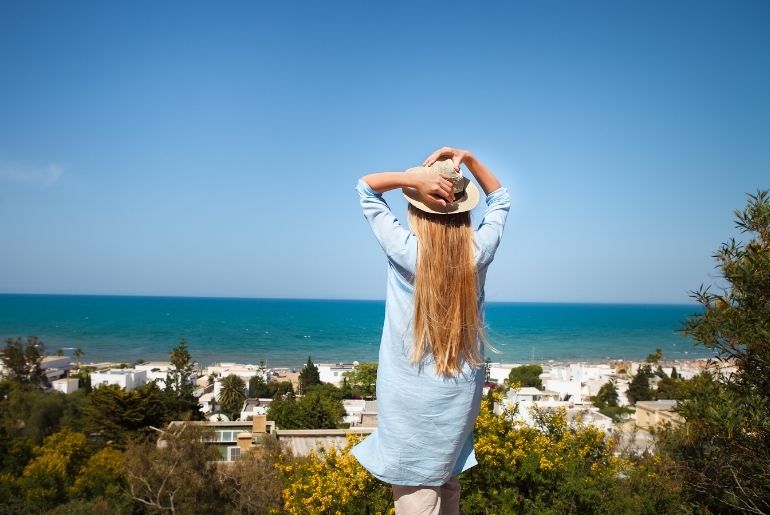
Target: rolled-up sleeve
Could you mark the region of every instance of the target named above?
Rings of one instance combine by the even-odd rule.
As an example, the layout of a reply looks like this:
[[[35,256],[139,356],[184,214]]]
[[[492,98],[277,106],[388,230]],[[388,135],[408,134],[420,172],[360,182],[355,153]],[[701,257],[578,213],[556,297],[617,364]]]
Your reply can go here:
[[[364,216],[388,258],[395,263],[403,267],[409,264],[405,262],[410,240],[413,236],[410,231],[404,228],[392,213],[390,208],[380,193],[375,192],[365,181],[359,180],[356,188]]]
[[[474,240],[479,252],[478,259],[480,266],[487,266],[492,260],[501,240],[508,213],[510,208],[511,200],[510,196],[506,188],[502,187],[487,195],[486,200],[487,208],[485,214],[481,223],[475,232]]]

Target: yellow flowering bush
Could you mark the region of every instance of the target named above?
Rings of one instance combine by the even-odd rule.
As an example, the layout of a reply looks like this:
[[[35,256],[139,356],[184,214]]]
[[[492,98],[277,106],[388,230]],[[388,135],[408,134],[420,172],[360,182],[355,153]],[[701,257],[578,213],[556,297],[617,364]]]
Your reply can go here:
[[[578,422],[570,427],[565,409],[537,410],[533,413],[535,424],[531,427],[513,416],[519,407],[503,408],[497,415],[493,405],[502,401],[504,390],[492,392],[482,404],[475,428],[475,452],[479,465],[461,475],[463,489],[461,512],[469,514],[523,513],[553,514],[578,513],[672,513],[671,506],[678,506],[677,489],[670,483],[671,477],[660,466],[659,459],[647,456],[634,458],[617,454],[617,442],[598,428]]]
[[[338,514],[358,513],[393,514],[392,497],[390,486],[378,480],[362,467],[350,452],[352,448],[362,437],[355,435],[348,435],[345,447],[324,449],[312,453],[306,458],[285,461],[277,465],[286,478],[286,487],[283,491],[284,507],[286,512],[293,515]]]

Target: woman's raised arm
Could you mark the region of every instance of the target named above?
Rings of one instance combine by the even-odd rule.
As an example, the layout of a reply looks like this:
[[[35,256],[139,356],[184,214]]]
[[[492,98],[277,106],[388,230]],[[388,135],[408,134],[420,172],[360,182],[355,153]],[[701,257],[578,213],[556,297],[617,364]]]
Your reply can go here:
[[[406,188],[416,190],[421,196],[425,197],[442,206],[453,201],[452,182],[438,174],[433,174],[406,172],[381,172],[367,175],[361,178],[372,190],[381,193],[398,188]]]

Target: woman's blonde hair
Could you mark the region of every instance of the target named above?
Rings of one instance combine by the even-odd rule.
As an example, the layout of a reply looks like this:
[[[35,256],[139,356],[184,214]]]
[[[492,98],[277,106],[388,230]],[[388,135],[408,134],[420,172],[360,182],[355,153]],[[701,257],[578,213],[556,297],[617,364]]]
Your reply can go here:
[[[418,240],[418,251],[414,290],[415,304],[413,323],[414,340],[410,358],[413,363],[419,363],[430,353],[434,356],[436,371],[439,375],[455,375],[461,370],[464,361],[477,367],[483,362],[479,344],[485,341],[481,317],[478,307],[478,281],[474,255],[473,235],[469,212],[454,214],[435,214],[424,212],[409,204],[408,211],[410,225]]]

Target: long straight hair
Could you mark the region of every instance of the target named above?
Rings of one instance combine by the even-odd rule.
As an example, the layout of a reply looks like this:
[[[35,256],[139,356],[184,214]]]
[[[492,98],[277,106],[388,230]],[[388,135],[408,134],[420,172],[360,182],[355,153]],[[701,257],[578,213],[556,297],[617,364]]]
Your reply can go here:
[[[416,364],[422,361],[429,353],[433,355],[437,374],[449,376],[456,375],[462,368],[464,362],[477,366],[481,365],[482,357],[479,347],[480,342],[485,342],[481,318],[478,307],[478,276],[474,258],[473,234],[469,212],[440,215],[424,212],[410,205],[408,209],[409,223],[418,240],[418,250],[414,290],[415,303],[413,323],[414,338],[410,359]]]

